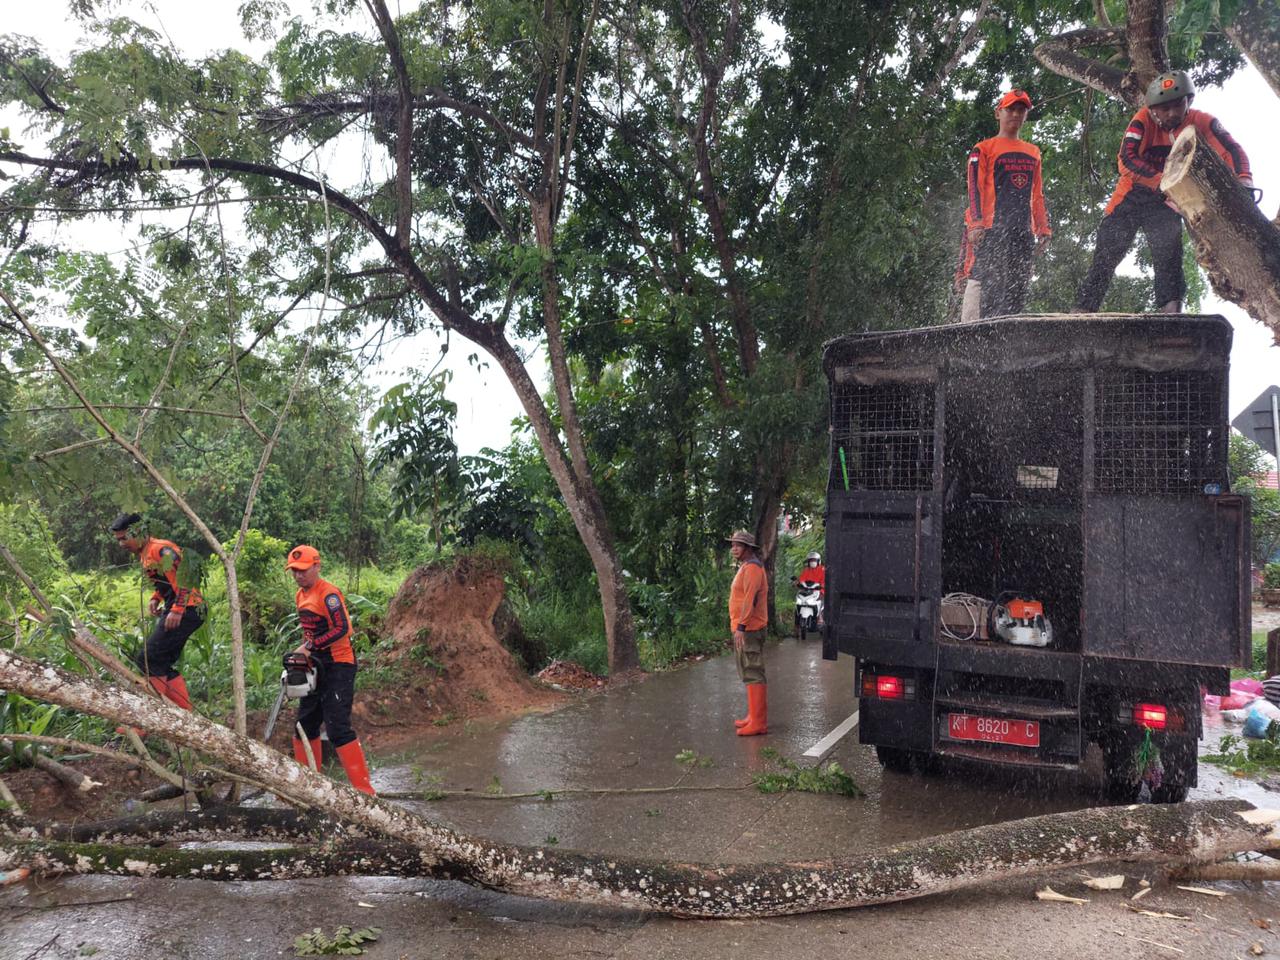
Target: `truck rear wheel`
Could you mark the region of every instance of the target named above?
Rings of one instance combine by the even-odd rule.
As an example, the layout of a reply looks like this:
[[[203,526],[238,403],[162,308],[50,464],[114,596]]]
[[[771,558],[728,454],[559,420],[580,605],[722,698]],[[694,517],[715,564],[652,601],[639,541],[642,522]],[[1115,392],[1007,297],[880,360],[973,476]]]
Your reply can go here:
[[[884,768],[896,773],[910,774],[912,771],[916,752],[903,748],[880,745],[875,746],[877,759]]]
[[[1151,790],[1151,799],[1153,803],[1177,803],[1185,800],[1191,785],[1196,781],[1198,760],[1196,740],[1173,740],[1164,747],[1161,757],[1163,776],[1161,784]]]
[[[1134,763],[1135,758],[1133,745],[1122,738],[1103,740],[1101,746],[1103,754],[1104,788],[1107,799],[1115,803],[1128,804],[1136,802],[1141,792],[1142,782],[1135,777]]]

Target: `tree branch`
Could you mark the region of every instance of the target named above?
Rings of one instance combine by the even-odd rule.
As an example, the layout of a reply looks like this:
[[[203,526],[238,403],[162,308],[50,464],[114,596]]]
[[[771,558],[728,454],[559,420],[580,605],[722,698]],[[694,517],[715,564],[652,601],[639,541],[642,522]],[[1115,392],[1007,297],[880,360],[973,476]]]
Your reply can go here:
[[[1084,55],[1079,51],[1094,47],[1107,47],[1120,50],[1126,49],[1127,43],[1125,31],[1120,28],[1087,28],[1061,34],[1038,45],[1034,52],[1036,57],[1045,67],[1053,72],[1074,80],[1114,98],[1135,103],[1126,86],[1126,72],[1096,59]]]
[[[414,102],[408,69],[403,55],[397,30],[384,0],[365,0],[365,4],[379,29],[396,81],[398,93],[394,175],[397,193],[395,237],[403,250],[408,251],[411,240],[412,196],[411,165]]]

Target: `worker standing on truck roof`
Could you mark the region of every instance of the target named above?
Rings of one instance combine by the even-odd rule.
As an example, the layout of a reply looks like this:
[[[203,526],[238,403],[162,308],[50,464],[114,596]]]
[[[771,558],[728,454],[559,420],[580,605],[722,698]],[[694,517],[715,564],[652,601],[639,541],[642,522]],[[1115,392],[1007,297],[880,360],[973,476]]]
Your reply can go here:
[[[1215,117],[1190,107],[1196,91],[1189,75],[1179,70],[1156,76],[1146,91],[1146,105],[1131,118],[1118,154],[1119,179],[1099,226],[1093,263],[1077,295],[1077,310],[1091,313],[1099,310],[1117,266],[1126,255],[1139,229],[1145,233],[1153,261],[1155,302],[1163,313],[1180,313],[1186,288],[1182,252],[1182,217],[1158,187],[1173,140],[1189,125],[1231,168],[1245,187],[1253,189],[1249,161],[1244,151]]]
[[[749,736],[767,733],[767,692],[763,648],[768,620],[768,579],[754,536],[746,530],[737,530],[728,539],[732,555],[739,566],[731,587],[729,599],[729,615],[739,675],[747,689],[748,716],[734,722],[739,736]]]
[[[1022,312],[1030,284],[1033,255],[1045,248],[1051,235],[1043,193],[1040,150],[1035,145],[1021,139],[1021,130],[1033,103],[1025,91],[1014,89],[1003,95],[994,111],[1000,128],[997,135],[979,142],[969,154],[967,179],[969,202],[965,217],[967,249],[963,251],[956,287],[966,278],[961,322]]]
[[[149,613],[155,620],[153,628],[134,660],[152,688],[164,698],[184,709],[192,709],[187,684],[176,668],[187,639],[204,623],[204,601],[198,590],[180,585],[179,572],[182,561],[182,551],[175,543],[151,536],[143,529],[141,515],[137,513],[121,513],[108,528],[118,544],[138,556],[143,572],[155,589],[149,600]]]
[[[318,761],[321,754],[320,728],[323,724],[352,786],[361,792],[374,795],[363,750],[351,725],[351,715],[357,666],[351,639],[351,624],[344,596],[336,586],[320,578],[321,555],[313,546],[299,545],[288,552],[286,565],[298,586],[295,600],[305,641],[294,651],[308,658],[317,675],[315,689],[300,700],[298,722],[310,743],[312,756]],[[302,741],[295,732],[293,748],[297,762],[307,765],[307,754]]]

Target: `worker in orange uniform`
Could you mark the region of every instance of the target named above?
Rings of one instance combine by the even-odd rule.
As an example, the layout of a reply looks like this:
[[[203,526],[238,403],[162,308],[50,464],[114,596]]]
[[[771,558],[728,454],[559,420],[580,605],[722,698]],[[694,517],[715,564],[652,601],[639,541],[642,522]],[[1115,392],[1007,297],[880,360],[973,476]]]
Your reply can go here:
[[[739,675],[746,686],[748,705],[748,716],[734,722],[739,736],[749,736],[767,733],[767,690],[763,648],[768,620],[768,580],[754,536],[746,530],[738,530],[728,540],[732,555],[739,566],[731,587],[729,599],[729,615]]]
[[[204,622],[204,601],[197,589],[180,586],[178,577],[183,553],[175,543],[151,536],[141,529],[142,516],[136,513],[121,513],[108,528],[118,544],[139,557],[144,574],[154,587],[149,603],[149,614],[156,619],[152,632],[135,658],[136,664],[156,692],[179,707],[191,710],[191,701],[185,680],[175,668],[187,640]]]
[[[1229,165],[1245,188],[1253,189],[1249,160],[1243,150],[1215,117],[1190,107],[1196,90],[1189,76],[1181,70],[1158,75],[1146,91],[1146,105],[1131,118],[1118,154],[1119,180],[1099,225],[1093,262],[1077,296],[1077,309],[1083,312],[1098,312],[1117,266],[1125,258],[1139,228],[1145,233],[1153,261],[1155,303],[1163,313],[1181,313],[1186,286],[1183,268],[1181,214],[1159,189],[1164,165],[1174,139],[1189,125]]]
[[[288,552],[286,565],[298,586],[295,600],[305,641],[294,651],[307,657],[317,674],[315,690],[300,700],[298,722],[309,742],[312,755],[318,763],[322,747],[319,736],[322,723],[353,788],[370,795],[374,795],[363,750],[351,725],[351,715],[357,666],[351,639],[351,625],[344,596],[338,588],[320,577],[321,556],[313,546],[299,545]],[[295,733],[293,744],[295,758],[305,766],[308,762],[306,749]]]
[[[1033,254],[1044,249],[1051,235],[1043,193],[1040,151],[1035,145],[1021,139],[1020,134],[1032,104],[1028,93],[1015,89],[1003,95],[994,111],[1000,128],[997,135],[977,143],[969,155],[968,172],[969,205],[966,211],[967,241],[972,250],[972,260],[964,254],[961,270],[969,263],[962,320],[972,320],[975,298],[980,319],[1022,312],[1030,284]],[[978,298],[973,297],[971,285],[979,284]]]

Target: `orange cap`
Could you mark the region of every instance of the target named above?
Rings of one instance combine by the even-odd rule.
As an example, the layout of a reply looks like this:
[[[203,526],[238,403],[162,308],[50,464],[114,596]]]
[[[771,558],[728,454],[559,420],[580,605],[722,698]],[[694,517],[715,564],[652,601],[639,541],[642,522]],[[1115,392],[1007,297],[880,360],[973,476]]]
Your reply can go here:
[[[320,552],[310,545],[299,545],[291,550],[287,555],[286,564],[286,569],[304,570],[320,562]]]
[[[1029,96],[1025,91],[1018,89],[1012,89],[1003,95],[997,105],[997,109],[1004,109],[1018,103],[1024,104],[1029,111],[1032,107],[1032,102]]]

